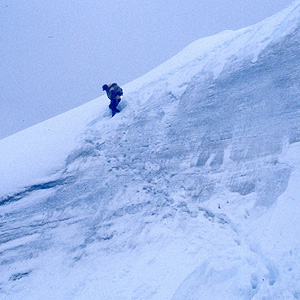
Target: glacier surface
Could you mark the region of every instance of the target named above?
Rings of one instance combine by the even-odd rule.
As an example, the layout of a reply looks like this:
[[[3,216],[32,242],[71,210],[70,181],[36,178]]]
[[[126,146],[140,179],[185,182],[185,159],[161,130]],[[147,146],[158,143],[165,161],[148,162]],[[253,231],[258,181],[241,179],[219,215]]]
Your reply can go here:
[[[104,96],[83,106],[30,128],[0,141],[0,299],[171,299],[175,300],[226,299],[300,299],[300,67],[300,1],[295,1],[291,6],[270,18],[253,26],[237,31],[228,31],[195,42],[165,63],[144,76],[125,86],[121,113],[111,119]]]

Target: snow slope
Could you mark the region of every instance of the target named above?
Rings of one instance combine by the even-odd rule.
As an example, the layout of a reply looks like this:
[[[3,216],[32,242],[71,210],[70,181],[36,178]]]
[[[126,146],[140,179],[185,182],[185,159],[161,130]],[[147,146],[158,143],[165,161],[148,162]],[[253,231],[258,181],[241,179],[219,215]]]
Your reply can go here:
[[[0,141],[0,299],[264,299],[300,299],[300,186],[300,84],[299,80],[300,34],[300,1],[295,1],[291,6],[263,22],[235,32],[227,31],[195,42],[165,63],[141,78],[125,86],[121,113],[111,119],[104,96],[78,108],[30,128]]]

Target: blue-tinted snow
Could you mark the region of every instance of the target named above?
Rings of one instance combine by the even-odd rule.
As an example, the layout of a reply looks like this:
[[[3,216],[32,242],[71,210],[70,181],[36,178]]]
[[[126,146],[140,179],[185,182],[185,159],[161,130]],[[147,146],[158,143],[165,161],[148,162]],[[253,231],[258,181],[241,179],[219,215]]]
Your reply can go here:
[[[4,182],[0,199],[0,262],[1,266],[0,283],[1,299],[188,299],[300,299],[300,228],[299,224],[300,208],[300,80],[299,62],[300,52],[300,4],[297,0],[290,8],[261,23],[237,32],[228,32],[196,42],[161,67],[125,87],[121,113],[111,119],[103,97],[64,116],[1,141],[2,151],[8,158],[10,146],[18,144],[20,139],[27,145],[24,151],[17,149],[4,164],[9,180],[1,173]],[[24,162],[28,169],[28,177],[17,176],[17,185],[10,181],[23,159],[30,152],[30,138],[35,140],[39,150],[50,148],[51,163],[37,149],[29,164]],[[68,115],[68,128],[75,128],[64,134],[64,120]],[[43,165],[39,168],[31,166],[37,160]],[[38,141],[41,131],[45,134],[40,145]],[[53,133],[47,135],[47,128]]]

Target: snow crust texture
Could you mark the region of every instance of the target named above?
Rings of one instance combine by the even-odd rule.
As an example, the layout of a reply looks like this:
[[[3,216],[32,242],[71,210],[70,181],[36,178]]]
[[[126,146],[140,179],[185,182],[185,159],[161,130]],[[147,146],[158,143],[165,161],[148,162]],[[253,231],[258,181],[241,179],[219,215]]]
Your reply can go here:
[[[85,299],[230,300],[265,300],[300,299],[300,67],[300,2],[296,1],[284,11],[254,26],[234,32],[224,32],[219,35],[197,41],[169,61],[124,88],[125,95],[121,103],[122,112],[111,119],[104,98],[99,99],[55,119],[0,141],[0,151],[5,172],[0,176],[3,180],[0,197],[0,299]],[[39,139],[40,132],[45,133],[44,140],[36,149],[45,149],[52,144],[60,146],[48,153],[51,164],[27,165],[27,176],[16,175],[16,182],[10,179],[22,169],[22,160],[30,151],[30,141]],[[73,124],[75,129],[63,134],[63,119]],[[9,154],[12,145],[16,148],[21,139],[25,150]],[[44,153],[38,151],[31,162],[39,162]]]

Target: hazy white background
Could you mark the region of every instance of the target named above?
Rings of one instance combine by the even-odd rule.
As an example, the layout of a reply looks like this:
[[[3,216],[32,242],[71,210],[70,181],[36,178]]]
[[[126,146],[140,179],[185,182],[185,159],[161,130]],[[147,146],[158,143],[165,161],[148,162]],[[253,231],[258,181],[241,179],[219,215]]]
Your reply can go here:
[[[94,99],[102,93],[101,85],[114,81],[122,85],[142,75],[174,55],[190,43],[202,37],[212,35],[226,29],[238,29],[258,22],[286,7],[293,0],[181,0],[114,0],[110,1],[98,0],[0,0],[0,139],[11,134]]]

